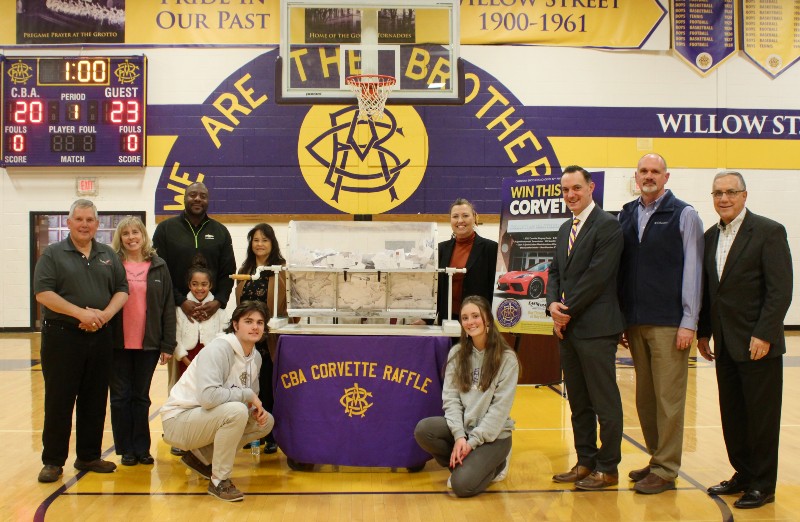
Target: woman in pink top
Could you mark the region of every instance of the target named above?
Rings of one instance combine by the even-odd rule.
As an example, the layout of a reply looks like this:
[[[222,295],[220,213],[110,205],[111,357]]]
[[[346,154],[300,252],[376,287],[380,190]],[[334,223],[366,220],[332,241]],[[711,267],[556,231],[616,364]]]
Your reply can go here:
[[[126,217],[118,224],[111,245],[119,255],[125,268],[129,287],[129,299],[114,321],[114,349],[110,391],[111,420],[116,451],[123,465],[153,464],[154,460],[150,453],[149,409],[151,404],[149,392],[153,374],[159,359],[162,365],[172,356],[176,343],[176,323],[172,284],[165,261],[157,256],[143,223],[136,217]]]

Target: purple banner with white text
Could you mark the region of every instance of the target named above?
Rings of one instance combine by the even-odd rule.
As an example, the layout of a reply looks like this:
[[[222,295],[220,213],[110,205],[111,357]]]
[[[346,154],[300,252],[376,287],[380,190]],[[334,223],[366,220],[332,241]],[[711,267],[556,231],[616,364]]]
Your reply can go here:
[[[702,75],[708,74],[736,52],[738,45],[738,25],[735,3],[731,0],[720,1],[716,0],[674,0],[672,14],[673,47],[679,56]]]

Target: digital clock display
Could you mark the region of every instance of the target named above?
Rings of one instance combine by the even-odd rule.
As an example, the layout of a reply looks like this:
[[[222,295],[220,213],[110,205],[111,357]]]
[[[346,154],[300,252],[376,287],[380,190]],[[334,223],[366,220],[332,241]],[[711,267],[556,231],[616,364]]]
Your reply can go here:
[[[3,166],[144,166],[145,157],[146,61],[144,56],[128,57],[18,57],[5,57],[2,61],[3,88],[2,95],[3,138],[0,144]]]
[[[53,58],[40,58],[38,66],[38,85],[109,85],[110,77],[110,58],[73,59]]]

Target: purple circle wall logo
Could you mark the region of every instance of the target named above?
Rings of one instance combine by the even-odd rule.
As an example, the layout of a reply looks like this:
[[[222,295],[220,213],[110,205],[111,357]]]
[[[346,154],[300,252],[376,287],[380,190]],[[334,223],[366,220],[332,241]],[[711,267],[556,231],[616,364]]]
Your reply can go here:
[[[504,299],[498,306],[496,312],[496,318],[500,325],[507,328],[510,328],[517,324],[520,320],[522,315],[522,308],[518,301],[514,299]]]

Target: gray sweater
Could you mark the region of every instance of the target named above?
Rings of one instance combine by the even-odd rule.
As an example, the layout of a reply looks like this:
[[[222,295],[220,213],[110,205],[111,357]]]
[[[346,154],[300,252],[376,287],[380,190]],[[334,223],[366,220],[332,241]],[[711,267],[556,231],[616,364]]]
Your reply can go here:
[[[500,368],[489,388],[482,392],[478,387],[485,352],[472,348],[471,365],[473,372],[473,384],[469,391],[463,393],[454,385],[453,378],[455,371],[455,356],[461,348],[459,343],[449,351],[442,394],[445,417],[454,439],[465,437],[473,450],[484,443],[509,437],[514,427],[514,422],[509,415],[514,400],[519,370],[518,362],[514,353],[508,349],[504,352]]]

